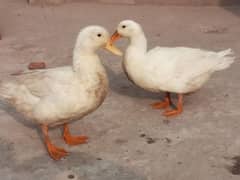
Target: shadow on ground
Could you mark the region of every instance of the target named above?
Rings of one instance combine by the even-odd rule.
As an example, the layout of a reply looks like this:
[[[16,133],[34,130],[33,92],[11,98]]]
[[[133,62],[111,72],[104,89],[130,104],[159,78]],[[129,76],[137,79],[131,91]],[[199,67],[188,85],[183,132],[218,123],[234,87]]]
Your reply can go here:
[[[221,0],[220,5],[223,6],[224,9],[231,12],[233,14],[237,16],[240,16],[240,12],[239,9],[240,5],[240,1],[238,0]]]
[[[31,122],[31,121],[26,119],[22,114],[17,112],[15,108],[14,108],[10,105],[0,100],[0,109],[4,111],[9,115],[11,116],[17,121],[21,123],[25,126],[31,128],[36,128],[36,124],[32,123]]]
[[[0,150],[1,154],[0,163],[1,166],[0,171],[1,176],[6,180],[14,179],[15,180],[23,180],[21,179],[30,180],[35,179],[48,180],[52,180],[56,179],[61,180],[69,179],[82,180],[141,180],[146,180],[146,177],[141,177],[127,168],[114,163],[110,161],[95,157],[90,155],[86,153],[73,153],[68,157],[60,161],[53,161],[46,155],[22,162],[16,162],[14,159],[14,146],[10,143],[0,138]]]
[[[238,0],[221,0],[219,4],[222,6],[240,6],[240,1]]]
[[[115,73],[112,69],[107,66],[105,66],[107,73],[110,79],[110,89],[119,94],[125,96],[136,98],[143,98],[143,99],[147,98],[154,99],[157,101],[163,97],[163,93],[152,93],[144,90],[138,87],[129,81],[126,76],[123,72],[119,73]]]

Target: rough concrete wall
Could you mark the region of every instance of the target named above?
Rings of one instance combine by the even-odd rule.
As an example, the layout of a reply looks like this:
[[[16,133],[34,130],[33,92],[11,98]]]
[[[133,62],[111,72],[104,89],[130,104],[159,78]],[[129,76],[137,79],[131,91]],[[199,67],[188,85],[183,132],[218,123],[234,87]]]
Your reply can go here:
[[[138,3],[149,3],[165,5],[192,5],[196,6],[203,5],[236,5],[236,4],[240,5],[240,1],[238,0],[134,0]]]
[[[78,2],[95,2],[104,3],[123,4],[150,4],[169,5],[191,5],[195,6],[206,5],[240,5],[240,0],[29,0],[27,1],[31,4],[49,4],[56,5],[71,1]]]
[[[27,0],[29,4],[33,5],[38,4],[43,4],[58,5],[66,2],[66,0]]]
[[[204,5],[240,5],[240,0],[97,0],[95,1],[106,3],[114,3],[131,4],[151,4],[168,5],[191,5],[195,6]]]

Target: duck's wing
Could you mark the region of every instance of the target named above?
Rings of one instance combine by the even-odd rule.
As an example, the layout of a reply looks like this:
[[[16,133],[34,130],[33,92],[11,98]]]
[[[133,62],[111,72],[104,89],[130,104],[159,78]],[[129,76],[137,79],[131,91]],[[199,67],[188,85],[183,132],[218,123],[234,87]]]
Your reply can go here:
[[[72,71],[70,66],[66,66],[64,67],[47,69],[35,70],[28,70],[23,72],[19,72],[15,74],[13,74],[15,78],[17,84],[22,85],[24,85],[34,96],[41,97],[46,96],[53,92],[57,84],[58,85],[63,85],[68,82],[67,81],[67,77],[68,78]]]
[[[207,51],[200,49],[195,48],[181,47],[162,47],[158,46],[148,51],[147,55],[148,57],[157,58],[160,60],[161,60],[165,55],[168,60],[179,58],[183,58],[190,57],[192,58],[195,57],[195,58],[199,56],[206,55],[206,53],[212,53],[211,51]]]
[[[147,53],[148,66],[148,70],[152,75],[152,77],[159,77],[162,81],[163,84],[167,84],[171,82],[173,88],[179,86],[179,89],[183,89],[183,87],[191,87],[187,89],[195,89],[200,87],[210,76],[213,72],[225,69],[231,65],[234,61],[235,57],[230,49],[218,52],[208,51],[200,49],[189,48],[183,47],[170,48],[166,47],[156,47]]]
[[[148,66],[153,73],[160,76],[165,76],[168,80],[168,78],[172,78],[176,75],[177,77],[179,73],[181,76],[183,72],[186,72],[186,68],[189,68],[189,66],[193,66],[196,62],[197,64],[198,59],[203,59],[199,57],[202,57],[201,50],[197,49],[180,47],[156,47],[150,50],[149,50],[146,56],[149,65]]]
[[[219,70],[224,69],[230,66],[230,65],[234,60],[234,58],[232,50],[230,49],[218,52],[202,50],[202,49],[183,47],[173,47],[175,48],[167,47],[156,47],[148,52],[147,55],[148,58],[156,63],[159,62],[159,64],[170,68],[171,67],[174,72],[184,73],[197,75],[202,74],[202,73],[211,71],[213,72]]]

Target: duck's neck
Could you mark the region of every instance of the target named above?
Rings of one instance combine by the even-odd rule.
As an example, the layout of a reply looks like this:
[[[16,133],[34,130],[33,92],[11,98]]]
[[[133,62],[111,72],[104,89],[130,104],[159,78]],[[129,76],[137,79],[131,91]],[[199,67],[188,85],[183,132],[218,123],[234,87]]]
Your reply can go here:
[[[126,51],[125,56],[123,62],[123,67],[125,72],[130,80],[134,82],[135,84],[139,84],[142,78],[142,74],[138,72],[144,72],[144,63],[147,50],[147,41],[143,32],[139,34],[130,38],[130,43]]]
[[[105,76],[106,76],[104,68],[98,56],[95,52],[95,50],[91,50],[86,48],[75,47],[73,54],[73,69],[76,74],[78,74],[81,79],[85,79],[86,80],[90,78],[91,79],[98,76],[99,73],[104,75]]]
[[[142,56],[146,54],[147,48],[147,41],[145,36],[143,32],[138,34],[137,35],[130,38],[130,44],[128,50],[129,51],[131,51],[128,53],[134,53],[134,54],[136,53],[137,54]],[[136,52],[137,50],[137,53]]]

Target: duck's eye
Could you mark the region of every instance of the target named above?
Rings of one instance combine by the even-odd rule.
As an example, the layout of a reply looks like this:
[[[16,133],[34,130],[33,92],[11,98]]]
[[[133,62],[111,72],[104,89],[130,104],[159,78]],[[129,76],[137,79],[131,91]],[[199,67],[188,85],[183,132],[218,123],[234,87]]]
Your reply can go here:
[[[122,25],[122,28],[126,28],[126,26],[124,25]]]
[[[99,33],[99,34],[96,35],[99,37],[101,37],[103,35]]]

